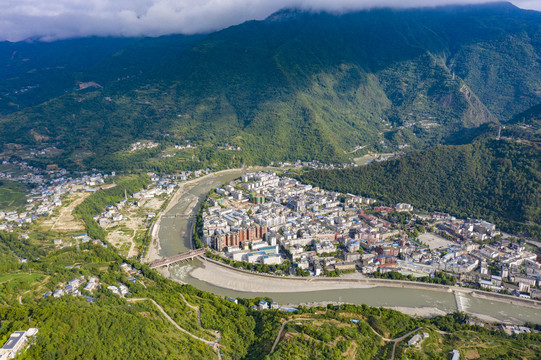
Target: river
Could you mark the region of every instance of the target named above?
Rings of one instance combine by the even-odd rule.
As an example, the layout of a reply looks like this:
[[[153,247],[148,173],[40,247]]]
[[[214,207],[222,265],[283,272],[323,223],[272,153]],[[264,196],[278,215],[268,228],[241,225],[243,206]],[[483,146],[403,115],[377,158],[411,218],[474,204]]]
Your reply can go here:
[[[235,179],[241,176],[243,171],[240,170],[216,175],[207,176],[198,181],[194,184],[187,185],[186,192],[172,208],[162,217],[158,234],[161,248],[159,254],[161,256],[172,256],[192,249],[192,231],[197,213],[201,205],[201,201],[209,191]]]
[[[269,297],[281,304],[288,304],[337,302],[399,308],[433,308],[438,309],[432,313],[442,312],[452,312],[457,310],[457,301],[462,311],[479,316],[481,318],[517,323],[530,322],[541,324],[541,310],[528,307],[474,297],[468,294],[460,294],[457,299],[453,293],[427,290],[385,287],[381,286],[369,288],[289,292],[243,292],[218,286],[202,281],[190,276],[190,272],[197,267],[201,267],[201,263],[196,260],[188,263],[181,264],[171,267],[170,272],[172,278],[192,285],[202,290],[225,296],[251,298],[261,296]],[[179,200],[162,219],[159,235],[161,249],[160,256],[171,256],[191,249],[191,235],[196,215],[202,200],[209,191],[239,177],[243,172],[239,170],[201,179],[191,186]]]

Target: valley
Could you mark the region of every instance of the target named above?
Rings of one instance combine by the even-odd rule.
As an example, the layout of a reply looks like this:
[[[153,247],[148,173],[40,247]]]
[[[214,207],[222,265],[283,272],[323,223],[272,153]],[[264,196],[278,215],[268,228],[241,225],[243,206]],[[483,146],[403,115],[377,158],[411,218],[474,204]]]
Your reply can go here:
[[[256,17],[258,1],[231,15],[219,14],[220,24],[181,33],[162,30],[168,22],[213,22],[215,16],[175,18],[196,5],[183,2],[148,30],[151,20],[165,16],[152,0],[129,11],[119,2],[112,11],[108,1],[78,7],[72,16],[52,0],[47,19],[33,22],[28,34],[53,26],[51,32],[16,42],[0,40],[0,359],[234,359],[537,359],[541,347],[541,13],[506,2],[421,7],[329,9],[327,5],[297,5]],[[28,8],[18,6],[0,16],[0,26],[9,36],[25,22],[5,19]]]

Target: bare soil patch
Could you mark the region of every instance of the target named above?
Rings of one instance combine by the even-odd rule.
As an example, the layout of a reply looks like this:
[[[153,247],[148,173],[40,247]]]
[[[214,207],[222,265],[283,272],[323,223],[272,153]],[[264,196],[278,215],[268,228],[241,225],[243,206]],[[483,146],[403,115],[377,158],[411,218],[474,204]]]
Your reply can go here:
[[[68,205],[60,209],[60,214],[58,215],[51,228],[51,230],[70,231],[80,231],[84,230],[84,225],[81,221],[76,219],[73,215],[73,210],[87,198],[91,194],[87,192],[82,193],[76,192],[77,193],[70,194],[66,201],[71,201]]]

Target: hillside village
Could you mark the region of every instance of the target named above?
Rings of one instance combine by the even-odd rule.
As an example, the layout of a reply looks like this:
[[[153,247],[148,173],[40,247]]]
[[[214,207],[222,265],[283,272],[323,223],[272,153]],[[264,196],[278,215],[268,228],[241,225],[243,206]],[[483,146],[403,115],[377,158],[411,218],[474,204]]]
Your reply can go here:
[[[222,258],[238,263],[257,265],[257,270],[303,276],[334,276],[347,272],[358,272],[368,276],[383,276],[397,272],[414,278],[428,277],[433,279],[445,273],[446,279],[463,285],[530,298],[541,298],[541,268],[538,255],[513,238],[499,232],[495,225],[483,220],[473,219],[462,220],[441,212],[428,213],[415,210],[410,204],[381,205],[374,199],[327,191],[303,184],[292,178],[277,176],[274,172],[247,173],[240,179],[215,190],[206,202],[201,229],[203,242],[217,251]]]
[[[84,192],[93,193],[99,189],[111,175],[105,174],[99,172],[77,173],[70,174],[65,170],[50,170],[46,171],[30,166],[25,161],[5,161],[1,165],[9,165],[17,168],[21,174],[15,176],[10,173],[4,172],[0,172],[0,180],[4,180],[23,183],[31,186],[29,193],[26,197],[26,204],[23,209],[10,211],[0,211],[0,230],[11,231],[15,228],[28,224],[34,223],[38,217],[45,217],[53,215],[54,211],[63,205],[62,199],[67,195],[76,192]]]

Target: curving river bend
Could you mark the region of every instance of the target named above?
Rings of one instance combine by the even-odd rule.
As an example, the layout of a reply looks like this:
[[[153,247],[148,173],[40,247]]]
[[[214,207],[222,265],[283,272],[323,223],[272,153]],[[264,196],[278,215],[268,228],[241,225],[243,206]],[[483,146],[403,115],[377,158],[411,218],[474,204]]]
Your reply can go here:
[[[406,312],[422,314],[425,308],[425,315],[456,311],[460,307],[462,311],[490,320],[508,321],[515,323],[530,322],[541,324],[541,310],[528,307],[475,297],[468,294],[459,294],[419,289],[395,288],[380,286],[368,288],[287,292],[245,292],[239,291],[196,279],[189,274],[196,268],[201,268],[201,262],[196,260],[192,262],[176,265],[169,270],[171,278],[193,285],[200,289],[224,296],[252,298],[259,296],[267,296],[281,304],[320,303],[325,303],[329,302],[338,303],[366,304],[372,306],[381,306],[397,308]],[[239,177],[244,171],[238,170],[205,177],[194,183],[171,209],[163,216],[158,235],[161,248],[159,256],[170,256],[187,251],[192,247],[191,235],[195,220],[195,216],[200,208],[202,200],[209,191]],[[259,283],[262,279],[253,279]]]

